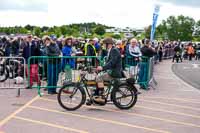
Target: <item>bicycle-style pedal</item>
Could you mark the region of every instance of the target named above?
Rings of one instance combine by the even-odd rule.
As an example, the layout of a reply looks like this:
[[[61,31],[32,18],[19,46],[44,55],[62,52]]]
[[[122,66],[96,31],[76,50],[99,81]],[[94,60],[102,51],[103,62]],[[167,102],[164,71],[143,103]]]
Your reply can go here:
[[[87,99],[86,104],[88,106],[90,106],[94,103],[89,99]]]

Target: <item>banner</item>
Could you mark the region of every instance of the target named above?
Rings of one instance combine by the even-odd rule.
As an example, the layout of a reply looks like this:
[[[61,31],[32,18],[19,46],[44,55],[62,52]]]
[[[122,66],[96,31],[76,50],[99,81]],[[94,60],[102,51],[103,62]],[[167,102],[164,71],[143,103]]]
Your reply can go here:
[[[150,40],[153,41],[154,39],[154,33],[155,35],[157,21],[160,9],[160,6],[158,5],[156,5],[154,9],[153,18],[152,26],[151,29],[151,33]]]

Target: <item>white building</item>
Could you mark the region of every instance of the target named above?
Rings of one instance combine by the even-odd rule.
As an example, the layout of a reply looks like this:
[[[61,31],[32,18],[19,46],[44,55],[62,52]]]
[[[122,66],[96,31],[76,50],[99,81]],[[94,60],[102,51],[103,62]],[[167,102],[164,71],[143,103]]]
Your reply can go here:
[[[138,33],[140,33],[144,32],[144,29],[140,28],[142,29],[131,28],[127,27],[125,28],[121,29],[123,28],[118,28],[106,29],[106,32],[111,33],[131,33],[135,31]]]

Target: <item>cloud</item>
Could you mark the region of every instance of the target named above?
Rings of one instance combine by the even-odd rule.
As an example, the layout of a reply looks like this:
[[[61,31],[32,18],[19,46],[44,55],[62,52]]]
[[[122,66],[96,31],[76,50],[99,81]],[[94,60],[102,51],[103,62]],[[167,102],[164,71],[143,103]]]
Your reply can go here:
[[[8,10],[23,11],[32,11],[39,12],[37,11],[47,12],[48,10],[48,0],[1,0],[0,6],[0,10],[6,11]]]
[[[158,1],[168,3],[172,3],[173,5],[180,6],[186,6],[191,7],[200,8],[200,0],[156,0]]]
[[[111,26],[120,27],[127,27],[139,28],[147,26],[151,24],[152,20],[153,12],[155,4],[161,5],[161,7],[158,19],[158,24],[162,22],[162,20],[167,18],[171,15],[177,16],[179,15],[190,16],[196,20],[200,20],[200,16],[198,13],[200,12],[200,8],[195,8],[191,6],[192,0],[189,2],[188,6],[181,6],[183,5],[188,5],[182,0],[182,3],[177,1],[169,0],[126,0],[0,0],[0,16],[1,20],[0,22],[0,26],[10,26],[21,25],[23,26],[28,24],[40,26],[57,26],[74,23],[94,22],[104,24]],[[198,1],[195,2],[199,3]]]

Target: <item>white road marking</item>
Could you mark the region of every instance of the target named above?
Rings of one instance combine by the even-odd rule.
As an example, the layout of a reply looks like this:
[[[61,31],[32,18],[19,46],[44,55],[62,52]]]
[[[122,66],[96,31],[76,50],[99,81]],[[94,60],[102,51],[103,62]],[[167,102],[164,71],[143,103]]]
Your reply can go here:
[[[199,68],[199,64],[192,64],[192,65],[194,69],[198,69]]]

